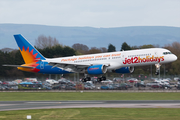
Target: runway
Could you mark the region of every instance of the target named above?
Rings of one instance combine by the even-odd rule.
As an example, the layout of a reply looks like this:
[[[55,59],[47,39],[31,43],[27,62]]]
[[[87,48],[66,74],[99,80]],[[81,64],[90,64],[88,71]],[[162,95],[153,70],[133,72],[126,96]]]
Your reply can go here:
[[[61,108],[180,108],[180,100],[168,100],[164,101],[160,100],[152,101],[149,100],[145,101],[124,101],[120,100],[122,101],[0,101],[0,111],[19,110],[38,109],[42,109]]]

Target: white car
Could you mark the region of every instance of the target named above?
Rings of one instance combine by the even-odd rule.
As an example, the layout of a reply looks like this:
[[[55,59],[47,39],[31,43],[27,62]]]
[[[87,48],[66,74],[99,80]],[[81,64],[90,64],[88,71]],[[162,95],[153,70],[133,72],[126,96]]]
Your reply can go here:
[[[164,81],[161,81],[160,84],[163,85],[169,85],[169,83]]]
[[[86,83],[88,83],[92,84],[94,82],[90,81],[86,81]]]
[[[105,81],[101,81],[101,83],[113,83],[113,81],[109,80],[103,80]]]
[[[147,83],[146,86],[159,85],[161,84],[158,82],[150,82],[152,83]]]
[[[175,77],[174,80],[176,81],[180,80],[180,78],[179,77]]]
[[[48,79],[45,81],[51,84],[55,84],[59,83],[59,82],[53,79]]]

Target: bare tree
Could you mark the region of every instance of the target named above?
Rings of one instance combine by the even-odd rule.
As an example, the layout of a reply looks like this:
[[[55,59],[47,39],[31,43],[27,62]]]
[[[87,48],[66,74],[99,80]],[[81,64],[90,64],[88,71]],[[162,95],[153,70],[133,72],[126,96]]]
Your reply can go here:
[[[108,51],[107,48],[103,47],[100,48],[100,49],[102,53],[104,53]]]
[[[176,54],[177,56],[180,55],[180,43],[178,42],[174,42],[171,44],[169,44],[164,47],[165,48],[169,49],[172,53]]]
[[[75,50],[80,52],[81,53],[86,54],[89,50],[88,46],[81,44],[77,43],[75,44],[71,47]]]
[[[41,35],[38,37],[39,38],[35,40],[35,44],[37,48],[41,49],[49,47],[50,48],[54,46],[59,45],[59,43],[57,39],[55,38],[49,37],[51,36],[47,37],[43,35]]]
[[[170,63],[166,64],[166,69],[168,69],[170,74],[176,74],[176,75],[180,74],[180,43],[178,42],[174,42],[171,44],[169,44],[164,47],[165,48],[169,50],[178,57],[178,59],[172,63]]]
[[[102,53],[101,49],[99,49],[95,47],[90,47],[92,48],[88,51],[88,55],[89,54]]]

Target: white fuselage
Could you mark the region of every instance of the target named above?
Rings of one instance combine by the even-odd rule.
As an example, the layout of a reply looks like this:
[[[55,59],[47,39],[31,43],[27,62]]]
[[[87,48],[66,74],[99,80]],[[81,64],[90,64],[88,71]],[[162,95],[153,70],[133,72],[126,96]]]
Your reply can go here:
[[[46,62],[63,63],[71,64],[76,65],[93,65],[102,64],[106,65],[108,70],[115,70],[123,67],[134,66],[139,66],[157,64],[157,63],[162,64],[172,62],[176,60],[178,60],[177,59],[176,55],[172,54],[169,50],[161,48],[149,48],[151,49],[147,49],[131,50],[127,51],[111,52],[107,53],[93,54],[78,56],[65,57],[59,58],[47,59],[45,60]]]

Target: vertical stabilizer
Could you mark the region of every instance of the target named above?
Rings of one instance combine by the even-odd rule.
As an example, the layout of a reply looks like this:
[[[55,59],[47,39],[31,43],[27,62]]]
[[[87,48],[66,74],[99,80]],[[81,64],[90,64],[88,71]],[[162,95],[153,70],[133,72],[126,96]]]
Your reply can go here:
[[[14,37],[17,43],[23,58],[26,64],[33,63],[33,62],[37,62],[39,60],[37,59],[45,60],[45,57],[39,53],[39,51],[34,48],[21,34],[17,34],[19,35],[14,35]]]

